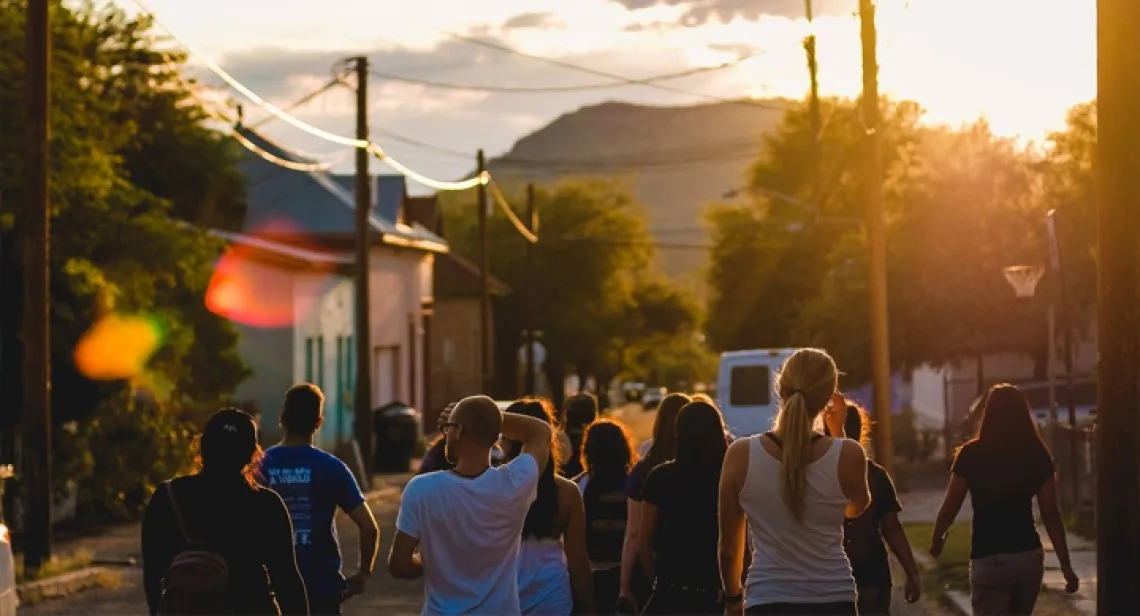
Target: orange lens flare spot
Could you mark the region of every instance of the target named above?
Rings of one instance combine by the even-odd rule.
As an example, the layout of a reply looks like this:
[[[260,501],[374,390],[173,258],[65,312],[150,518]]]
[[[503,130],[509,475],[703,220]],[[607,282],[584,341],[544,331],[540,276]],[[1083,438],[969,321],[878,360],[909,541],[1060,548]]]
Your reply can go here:
[[[140,375],[151,357],[160,346],[163,338],[161,327],[152,319],[140,316],[109,315],[98,320],[81,338],[74,351],[74,361],[79,372],[87,378],[100,381],[129,380]]]

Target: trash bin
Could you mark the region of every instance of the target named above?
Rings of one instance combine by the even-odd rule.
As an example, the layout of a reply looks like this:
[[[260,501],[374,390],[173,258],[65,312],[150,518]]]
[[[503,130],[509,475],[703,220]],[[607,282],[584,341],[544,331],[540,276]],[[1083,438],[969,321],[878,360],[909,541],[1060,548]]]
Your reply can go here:
[[[422,421],[420,414],[417,410],[401,402],[393,402],[373,410],[373,429],[375,440],[374,466],[376,472],[402,473],[410,471],[417,444],[420,438]]]

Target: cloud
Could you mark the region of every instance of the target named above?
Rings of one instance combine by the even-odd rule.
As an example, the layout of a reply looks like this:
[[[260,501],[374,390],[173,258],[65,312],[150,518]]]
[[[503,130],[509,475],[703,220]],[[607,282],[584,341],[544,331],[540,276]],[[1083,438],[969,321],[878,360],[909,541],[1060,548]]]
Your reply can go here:
[[[501,28],[505,30],[515,29],[556,27],[561,24],[554,19],[554,15],[548,12],[544,13],[531,12],[516,15],[509,18],[502,24]]]
[[[686,8],[680,22],[688,26],[702,25],[714,19],[727,21],[736,18],[755,20],[765,16],[773,16],[789,18],[801,18],[805,16],[805,0],[610,0],[622,5],[629,10],[641,10],[660,5],[679,6]],[[858,9],[857,0],[813,0],[813,16],[850,14]]]

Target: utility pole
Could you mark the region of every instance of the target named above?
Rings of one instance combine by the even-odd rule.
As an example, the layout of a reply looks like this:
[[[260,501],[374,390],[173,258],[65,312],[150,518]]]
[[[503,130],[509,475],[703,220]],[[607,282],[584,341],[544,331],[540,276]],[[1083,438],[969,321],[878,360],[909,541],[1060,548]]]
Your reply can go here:
[[[355,225],[356,236],[355,269],[355,349],[356,363],[354,409],[354,431],[362,459],[362,483],[369,487],[374,464],[371,413],[372,407],[371,368],[370,287],[369,273],[370,241],[371,178],[369,171],[370,152],[364,148],[357,148],[355,152]],[[369,72],[367,57],[355,58],[357,82],[356,139],[369,141],[367,85]]]
[[[52,538],[51,528],[52,500],[50,329],[50,278],[49,265],[50,215],[48,185],[50,95],[49,78],[51,53],[50,40],[49,0],[29,0],[27,10],[28,149],[26,166],[27,196],[20,222],[24,268],[22,329],[23,335],[23,418],[24,426],[22,475],[27,489],[28,507],[26,514],[27,541],[25,551],[25,567],[34,572],[51,556]]]
[[[863,93],[861,102],[865,134],[864,139],[865,144],[863,189],[866,202],[866,230],[869,252],[868,258],[869,272],[868,283],[870,327],[870,345],[873,388],[874,445],[877,461],[890,473],[893,469],[893,447],[891,425],[891,375],[890,370],[886,262],[886,233],[882,197],[881,145],[877,53],[877,38],[874,0],[860,0],[859,11],[861,30],[863,73]]]
[[[1140,243],[1136,243],[1135,232],[1140,226],[1140,177],[1135,168],[1136,144],[1140,139],[1140,118],[1135,111],[1140,91],[1140,4],[1132,0],[1097,0],[1098,44],[1098,131],[1096,177],[1099,237],[1098,258],[1098,335],[1097,500],[1096,513],[1098,573],[1097,611],[1100,615],[1134,613],[1140,602],[1140,518],[1140,451],[1136,444],[1140,438],[1140,328],[1136,327],[1140,309]]]
[[[1067,444],[1069,451],[1067,464],[1068,470],[1067,474],[1071,477],[1069,488],[1072,507],[1079,508],[1081,500],[1081,492],[1079,474],[1080,459],[1078,448],[1079,444],[1076,417],[1076,398],[1074,389],[1073,326],[1070,315],[1066,270],[1064,266],[1064,256],[1058,231],[1057,210],[1050,210],[1047,214],[1047,223],[1050,246],[1050,257],[1055,268],[1058,284],[1055,294],[1059,304],[1059,313],[1062,330],[1068,416]]]
[[[536,284],[535,275],[535,248],[534,243],[528,241],[526,247],[526,278],[529,289],[524,295],[525,324],[526,330],[525,341],[526,345],[525,390],[526,395],[534,396],[536,387],[535,378],[535,323],[533,307],[533,303],[530,299]],[[527,219],[532,233],[537,233],[536,216],[535,188],[533,183],[527,183]]]
[[[485,184],[480,183],[477,189],[480,273],[481,285],[480,317],[481,333],[481,367],[483,395],[493,396],[494,383],[491,327],[491,305],[489,283],[489,273],[490,265],[488,225],[487,197]],[[486,171],[484,152],[480,148],[477,153],[477,173],[481,177]]]
[[[817,184],[816,189],[816,197],[812,202],[817,202],[821,195],[818,194],[820,177],[819,173],[821,161],[821,147],[820,143],[821,121],[818,80],[818,68],[816,52],[816,37],[812,26],[813,18],[812,0],[805,0],[805,9],[807,21],[811,30],[804,41],[810,80],[810,87],[809,110],[811,125],[811,162],[813,173],[813,177]]]

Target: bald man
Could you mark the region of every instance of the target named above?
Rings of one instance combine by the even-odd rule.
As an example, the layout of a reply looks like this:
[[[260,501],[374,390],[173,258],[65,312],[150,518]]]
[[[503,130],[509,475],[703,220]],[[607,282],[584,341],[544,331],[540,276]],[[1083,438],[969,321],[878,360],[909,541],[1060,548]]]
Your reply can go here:
[[[517,558],[522,528],[529,508],[535,499],[541,469],[545,467],[550,456],[551,426],[538,419],[501,412],[493,400],[483,395],[463,399],[439,422],[446,437],[446,456],[454,469],[427,473],[413,478],[406,486],[397,520],[397,530],[389,557],[389,571],[395,578],[414,579],[425,575],[425,598],[422,614],[481,614],[520,615],[518,589]],[[522,443],[522,454],[506,465],[491,467],[491,451],[501,436]]]

